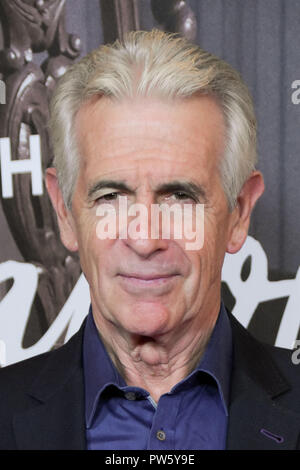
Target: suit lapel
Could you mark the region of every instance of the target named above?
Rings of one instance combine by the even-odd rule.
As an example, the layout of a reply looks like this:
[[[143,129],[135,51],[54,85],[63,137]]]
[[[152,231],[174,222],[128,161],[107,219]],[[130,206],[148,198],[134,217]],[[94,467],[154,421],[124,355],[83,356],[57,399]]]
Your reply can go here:
[[[257,341],[230,315],[232,325],[234,349],[232,379],[227,442],[227,449],[262,449],[296,449],[300,430],[300,415],[279,405],[277,398],[290,390],[290,386],[277,367],[265,346]]]
[[[84,389],[82,363],[82,343],[83,325],[78,333],[66,344],[61,348],[50,354],[44,368],[26,395],[27,405],[23,411],[15,414],[13,421],[15,436],[18,449],[39,449],[43,450],[54,449],[85,449]]]
[[[244,450],[279,450],[296,449],[299,436],[300,426],[300,418],[297,414],[281,408],[277,406],[270,400],[256,397],[248,391],[240,396],[231,404],[227,440],[227,449]]]

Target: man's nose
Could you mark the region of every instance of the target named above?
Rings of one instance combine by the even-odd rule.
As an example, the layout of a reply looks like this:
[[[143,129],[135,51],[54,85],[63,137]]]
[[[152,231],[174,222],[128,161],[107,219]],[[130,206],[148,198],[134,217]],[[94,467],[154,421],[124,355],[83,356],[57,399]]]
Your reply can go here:
[[[138,255],[143,258],[148,258],[155,253],[166,250],[168,247],[168,240],[156,239],[146,238],[148,239],[136,239],[128,238],[123,242],[129,247]]]
[[[154,253],[158,251],[162,251],[167,249],[170,241],[166,238],[162,239],[162,230],[160,217],[158,217],[152,209],[154,201],[145,200],[142,202],[138,202],[135,207],[134,216],[131,211],[128,220],[128,224],[126,237],[123,242],[140,256],[146,258],[150,257]]]

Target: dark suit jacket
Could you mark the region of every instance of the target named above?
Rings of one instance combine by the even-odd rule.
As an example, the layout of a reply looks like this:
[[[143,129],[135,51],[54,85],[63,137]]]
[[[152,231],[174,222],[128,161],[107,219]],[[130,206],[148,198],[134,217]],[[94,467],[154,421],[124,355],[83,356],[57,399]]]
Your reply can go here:
[[[0,372],[0,449],[85,449],[84,389],[82,359],[83,326],[65,345],[58,349],[4,368]],[[299,435],[300,431],[300,366],[293,365],[291,358],[291,351],[264,345],[255,339],[230,315],[233,333],[234,351],[227,445],[228,449],[300,449]]]

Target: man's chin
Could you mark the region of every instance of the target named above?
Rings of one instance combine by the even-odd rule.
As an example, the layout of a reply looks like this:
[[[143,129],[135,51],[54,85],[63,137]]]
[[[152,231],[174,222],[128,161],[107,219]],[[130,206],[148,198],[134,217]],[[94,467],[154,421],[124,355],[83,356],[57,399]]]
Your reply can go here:
[[[123,317],[123,321],[121,320],[122,327],[128,334],[154,338],[167,333],[170,328],[170,313],[164,306],[157,306],[154,302],[152,306],[148,304],[124,313]]]

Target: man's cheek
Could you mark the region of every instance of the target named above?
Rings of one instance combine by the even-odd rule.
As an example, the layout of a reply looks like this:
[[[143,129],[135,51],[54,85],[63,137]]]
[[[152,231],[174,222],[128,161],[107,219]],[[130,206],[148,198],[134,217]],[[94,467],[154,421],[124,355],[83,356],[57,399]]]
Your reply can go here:
[[[87,246],[85,245],[90,245],[95,243],[97,239],[96,226],[97,228],[97,221],[96,217],[93,217],[93,215],[82,215],[79,219],[79,220],[77,228],[81,242],[82,245]]]

